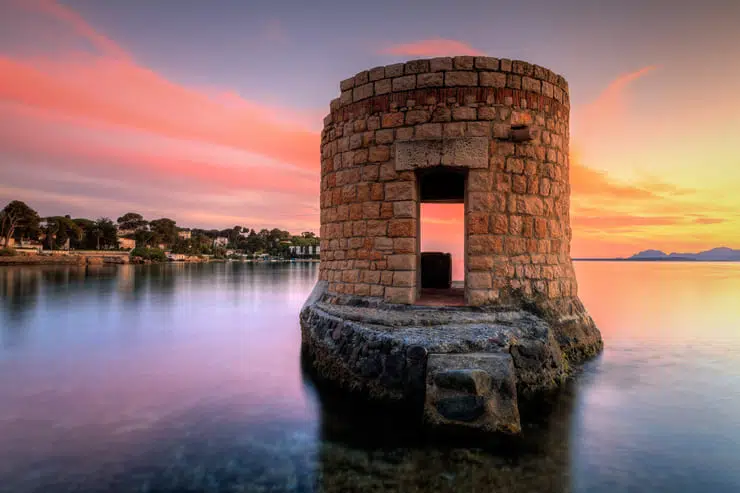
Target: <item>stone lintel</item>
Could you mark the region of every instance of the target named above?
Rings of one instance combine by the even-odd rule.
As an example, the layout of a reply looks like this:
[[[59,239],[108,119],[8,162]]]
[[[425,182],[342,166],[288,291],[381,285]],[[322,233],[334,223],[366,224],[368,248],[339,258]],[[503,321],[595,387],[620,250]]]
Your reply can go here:
[[[485,137],[463,137],[459,138],[449,138],[399,141],[395,142],[395,167],[397,171],[406,171],[443,165],[476,169],[481,168],[487,168],[489,163],[489,139]]]

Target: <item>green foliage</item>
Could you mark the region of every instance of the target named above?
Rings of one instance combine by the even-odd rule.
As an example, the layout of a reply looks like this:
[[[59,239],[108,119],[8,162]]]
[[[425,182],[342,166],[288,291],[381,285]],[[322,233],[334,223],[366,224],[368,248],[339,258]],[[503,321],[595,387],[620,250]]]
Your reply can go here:
[[[158,244],[162,243],[168,245],[174,244],[178,238],[178,229],[175,221],[168,218],[161,218],[149,222],[149,227],[153,235],[151,240],[153,244]]]
[[[130,254],[131,257],[139,257],[145,260],[149,260],[155,262],[161,262],[168,261],[164,251],[158,248],[150,248],[138,246],[132,250]]]
[[[137,231],[145,229],[147,227],[148,223],[141,214],[130,212],[118,218],[117,221],[119,229],[129,231]]]
[[[178,237],[179,228],[174,220],[167,218],[156,219],[149,222],[139,213],[129,212],[121,216],[114,222],[108,218],[89,219],[66,216],[54,216],[46,218],[42,226],[36,212],[21,201],[12,201],[0,213],[0,246],[8,246],[10,239],[41,239],[46,249],[56,249],[64,247],[69,239],[70,249],[114,249],[118,247],[119,233],[136,240],[137,246],[157,250],[159,244],[167,245],[175,253],[194,255],[211,255],[224,256],[227,250],[236,250],[239,255],[267,254],[273,256],[289,256],[289,246],[311,246],[319,244],[319,239],[313,232],[304,232],[298,236],[292,236],[289,232],[276,228],[257,231],[244,226],[235,226],[221,230],[191,229],[191,239],[182,239]],[[228,239],[228,245],[215,247],[215,240],[220,237]]]
[[[40,220],[38,213],[23,202],[15,200],[6,205],[0,212],[0,234],[3,240],[3,246],[7,247],[11,238],[33,237],[38,235],[39,222]]]
[[[12,248],[0,248],[0,257],[7,256],[14,256],[18,253]]]
[[[73,241],[78,242],[83,238],[83,230],[71,219],[67,216],[52,216],[44,219],[45,224],[41,229],[45,236],[45,244],[52,250],[63,247],[70,239],[70,245]]]

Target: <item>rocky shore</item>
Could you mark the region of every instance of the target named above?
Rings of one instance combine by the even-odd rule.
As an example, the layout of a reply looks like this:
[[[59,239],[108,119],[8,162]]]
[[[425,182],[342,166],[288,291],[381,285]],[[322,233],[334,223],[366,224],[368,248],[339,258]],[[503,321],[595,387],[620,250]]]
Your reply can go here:
[[[98,256],[92,255],[15,255],[13,256],[0,256],[0,266],[27,265],[91,265],[114,264],[128,264],[129,260],[128,256],[122,256],[102,255]]]
[[[600,351],[602,344],[599,333],[588,316],[562,324],[552,324],[539,316],[524,309],[488,309],[477,307],[429,307],[390,304],[370,299],[339,300],[327,293],[326,283],[319,282],[302,309],[300,317],[304,356],[314,377],[357,397],[386,404],[419,416],[426,426],[443,431],[476,431],[517,435],[522,429],[519,410],[519,402],[557,388],[566,380],[575,364]]]

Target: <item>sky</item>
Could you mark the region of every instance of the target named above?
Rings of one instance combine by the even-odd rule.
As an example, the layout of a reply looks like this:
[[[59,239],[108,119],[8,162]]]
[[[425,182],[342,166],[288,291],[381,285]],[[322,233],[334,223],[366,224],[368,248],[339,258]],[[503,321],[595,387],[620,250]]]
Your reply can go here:
[[[417,58],[470,54],[525,60],[551,69],[569,80],[571,100],[572,255],[578,257],[624,256],[650,247],[671,251],[694,251],[719,246],[740,247],[740,6],[737,0],[672,1],[644,0],[393,1],[353,2],[324,1],[306,2],[234,0],[0,0],[0,203],[20,198],[44,215],[69,214],[75,217],[116,217],[133,210],[148,218],[171,217],[184,227],[223,228],[235,225],[319,232],[319,144],[322,121],[339,90],[339,81],[367,68]],[[430,246],[453,249],[446,239],[460,236],[459,210],[425,206],[423,236]]]

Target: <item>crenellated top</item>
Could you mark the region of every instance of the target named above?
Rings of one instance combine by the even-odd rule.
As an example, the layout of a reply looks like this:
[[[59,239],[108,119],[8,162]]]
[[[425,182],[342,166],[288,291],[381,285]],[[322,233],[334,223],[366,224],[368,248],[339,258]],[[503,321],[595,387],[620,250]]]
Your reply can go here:
[[[543,67],[522,61],[489,57],[458,56],[413,60],[408,62],[377,67],[359,72],[353,77],[343,80],[340,84],[341,96],[331,102],[331,111],[374,97],[388,94],[422,89],[443,88],[477,87],[507,89],[543,95],[569,107],[569,91],[567,81],[561,76]]]

